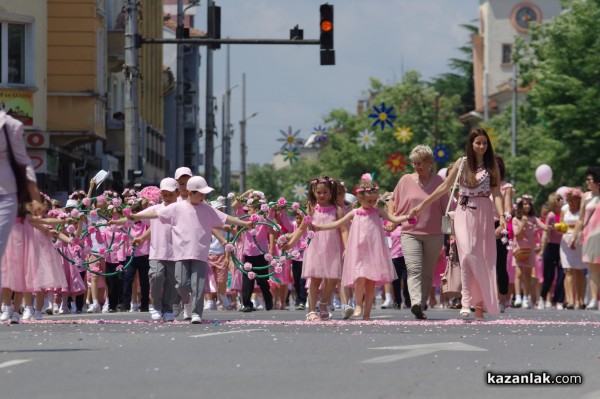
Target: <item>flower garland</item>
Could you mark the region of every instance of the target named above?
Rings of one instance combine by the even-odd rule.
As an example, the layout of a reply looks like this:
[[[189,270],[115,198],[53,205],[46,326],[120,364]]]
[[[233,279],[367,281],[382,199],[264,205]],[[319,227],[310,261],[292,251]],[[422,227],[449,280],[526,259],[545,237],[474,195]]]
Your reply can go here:
[[[307,234],[307,238],[306,245],[299,250],[294,250],[289,253],[283,249],[280,256],[275,256],[269,253],[257,243],[256,237],[258,233],[256,229],[250,229],[249,233],[258,249],[263,253],[268,264],[264,266],[252,266],[249,262],[244,263],[235,256],[235,245],[237,241],[248,229],[244,227],[237,232],[225,246],[225,251],[229,253],[232,260],[236,268],[251,279],[260,278],[269,278],[280,285],[282,283],[274,275],[281,272],[286,260],[299,258],[314,236],[314,232],[310,231]],[[288,208],[295,212],[299,210],[303,213],[306,223],[310,225],[310,216],[308,216],[305,209],[297,202],[291,202],[282,197],[276,201],[267,203],[263,198],[259,200],[261,204],[260,209],[256,214],[241,216],[240,219],[249,219],[258,225],[263,225],[269,227],[278,232],[280,236],[277,240],[277,245],[281,247],[288,242],[288,238],[282,234],[281,226],[273,219],[268,217],[269,212],[279,210],[286,211]],[[257,276],[256,271],[268,270],[272,268],[271,272]],[[243,201],[243,198],[230,193],[227,198],[236,198]],[[251,198],[245,201],[250,205],[254,200]]]
[[[74,257],[72,258],[64,252],[57,238],[53,239],[54,247],[63,258],[78,267],[83,267],[91,273],[101,276],[113,276],[121,273],[130,266],[134,256],[136,246],[131,246],[126,264],[118,266],[116,272],[104,273],[95,267],[88,266],[94,264],[111,253],[116,252],[124,245],[125,240],[115,243],[114,233],[106,247],[101,247],[97,250],[93,250],[89,245],[85,245],[86,239],[89,235],[99,233],[99,228],[105,227],[113,232],[120,231],[128,235],[129,239],[133,241],[131,230],[134,222],[128,221],[125,229],[108,223],[112,216],[107,212],[101,209],[86,209],[92,202],[103,203],[109,202],[106,210],[111,212],[115,209],[120,211],[124,216],[131,215],[131,208],[125,206],[120,198],[104,194],[90,199],[86,197],[69,213],[54,211],[49,212],[49,216],[54,216],[64,221],[64,223],[57,225],[55,229],[59,232],[64,229],[68,234],[72,235],[76,234],[78,222],[88,216],[104,220],[93,224],[88,221],[80,235],[73,237],[71,243],[74,247]],[[133,205],[137,196],[129,194],[129,205]],[[88,260],[84,261],[87,256]]]

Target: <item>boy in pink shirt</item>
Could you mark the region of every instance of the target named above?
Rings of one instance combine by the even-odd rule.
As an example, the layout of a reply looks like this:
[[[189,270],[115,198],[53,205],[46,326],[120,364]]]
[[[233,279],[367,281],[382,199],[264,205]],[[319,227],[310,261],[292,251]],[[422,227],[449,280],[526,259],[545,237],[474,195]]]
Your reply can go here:
[[[188,180],[186,188],[189,193],[187,200],[177,202],[169,206],[148,212],[143,214],[131,215],[130,218],[139,219],[150,219],[157,218],[163,223],[171,225],[173,256],[175,263],[175,276],[177,284],[177,290],[185,305],[189,300],[192,306],[191,324],[200,324],[204,303],[204,292],[207,267],[208,254],[213,228],[220,227],[227,223],[245,227],[251,227],[253,223],[240,220],[217,210],[204,202],[206,195],[215,190],[208,186],[204,178],[199,176],[194,176]]]

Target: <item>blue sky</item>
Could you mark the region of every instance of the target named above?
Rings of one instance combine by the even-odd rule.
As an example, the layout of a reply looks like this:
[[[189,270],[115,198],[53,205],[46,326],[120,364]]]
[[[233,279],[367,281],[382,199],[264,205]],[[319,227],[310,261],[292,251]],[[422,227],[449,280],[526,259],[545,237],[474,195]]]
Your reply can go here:
[[[231,45],[231,85],[240,84],[242,73],[246,73],[246,117],[257,111],[257,116],[249,120],[247,126],[248,163],[270,163],[282,143],[275,140],[281,136],[280,130],[300,130],[300,137],[307,137],[332,109],[342,108],[355,113],[357,101],[366,97],[370,76],[388,84],[394,84],[401,79],[403,70],[418,70],[426,80],[448,71],[448,59],[462,56],[457,48],[470,41],[467,31],[459,26],[478,18],[478,0],[328,0],[334,7],[336,66],[319,66],[319,46]],[[221,6],[222,23],[221,27],[222,37],[241,38],[289,39],[289,31],[296,23],[304,30],[304,39],[317,39],[319,34],[319,6],[325,0],[217,0],[216,4]],[[221,118],[221,97],[225,91],[226,46],[214,52],[214,93],[218,100],[219,111],[216,117],[219,133],[215,146],[220,144]],[[241,117],[242,90],[238,87],[232,90],[231,120],[235,130],[232,145],[232,170],[239,170],[239,121]],[[196,18],[199,29],[205,26],[206,9],[204,0]],[[202,50],[201,84],[204,90],[206,74],[204,67],[205,50]],[[215,163],[220,170],[221,148],[215,150]],[[205,124],[202,110],[202,129]]]

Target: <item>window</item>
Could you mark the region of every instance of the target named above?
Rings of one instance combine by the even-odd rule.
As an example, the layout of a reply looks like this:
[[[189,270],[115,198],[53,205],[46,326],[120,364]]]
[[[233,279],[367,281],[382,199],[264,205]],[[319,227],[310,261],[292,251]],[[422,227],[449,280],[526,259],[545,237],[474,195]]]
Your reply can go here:
[[[13,23],[5,22],[0,24],[0,83],[5,84],[25,84],[27,76],[26,71],[30,66],[26,64],[28,58],[26,49],[28,25],[21,23]]]
[[[512,62],[512,44],[502,44],[502,64],[511,64]]]

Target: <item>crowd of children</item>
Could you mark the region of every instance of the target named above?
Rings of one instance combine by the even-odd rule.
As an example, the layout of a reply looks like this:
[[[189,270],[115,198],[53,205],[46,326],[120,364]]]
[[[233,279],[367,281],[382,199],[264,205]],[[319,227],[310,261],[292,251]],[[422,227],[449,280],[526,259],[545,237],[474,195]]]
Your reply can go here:
[[[415,222],[406,216],[389,213],[388,196],[367,173],[349,194],[343,181],[327,176],[320,176],[310,181],[305,209],[282,198],[269,203],[261,191],[249,190],[237,197],[230,193],[234,216],[224,213],[224,199],[206,200],[214,191],[203,179],[184,166],[176,170],[174,178],[164,178],[158,187],[148,187],[139,191],[127,189],[121,195],[111,190],[92,198],[96,181],[91,179],[89,192],[77,191],[71,195],[63,208],[45,194],[46,217],[40,218],[29,216],[26,206],[21,208],[1,262],[2,284],[2,322],[18,323],[22,320],[41,320],[44,312],[54,314],[130,311],[148,312],[152,320],[170,322],[180,316],[194,324],[201,323],[204,309],[238,310],[243,312],[289,308],[307,311],[306,321],[330,320],[333,309],[340,309],[343,319],[356,318],[370,320],[377,291],[384,297],[382,308],[411,307],[406,281],[406,268],[400,243],[402,226]],[[508,297],[500,299],[502,309],[508,306],[532,308],[560,307],[598,309],[597,299],[586,293],[585,265],[581,256],[581,244],[572,240],[583,192],[570,188],[563,193],[551,195],[541,218],[536,217],[532,197],[525,195],[518,197],[508,227],[506,270],[513,284]],[[447,251],[442,250],[436,270],[429,306],[457,307],[456,301],[439,294],[440,276],[445,268]],[[399,226],[389,233],[383,228],[388,222]]]

